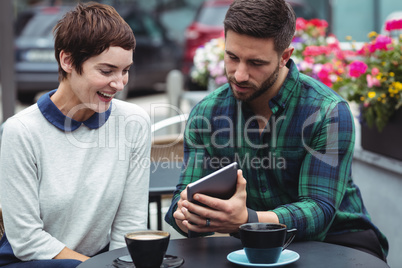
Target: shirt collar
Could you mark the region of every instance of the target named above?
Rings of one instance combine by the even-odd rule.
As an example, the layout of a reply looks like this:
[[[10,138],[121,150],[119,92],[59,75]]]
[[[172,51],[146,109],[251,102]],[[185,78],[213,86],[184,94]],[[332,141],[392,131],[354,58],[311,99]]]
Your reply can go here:
[[[269,106],[273,114],[277,115],[282,112],[285,108],[287,103],[291,98],[293,93],[299,77],[299,72],[293,60],[289,59],[288,63],[287,61],[286,67],[290,70],[289,71],[285,80],[281,88],[276,96],[272,98],[269,102]]]
[[[52,124],[59,129],[64,131],[69,132],[73,131],[77,129],[83,124],[91,129],[95,129],[99,128],[105,124],[109,117],[111,113],[112,103],[106,112],[102,113],[94,113],[90,118],[85,121],[81,122],[75,120],[64,115],[51,100],[50,97],[55,93],[57,89],[55,89],[41,96],[37,103],[39,109],[45,118]]]

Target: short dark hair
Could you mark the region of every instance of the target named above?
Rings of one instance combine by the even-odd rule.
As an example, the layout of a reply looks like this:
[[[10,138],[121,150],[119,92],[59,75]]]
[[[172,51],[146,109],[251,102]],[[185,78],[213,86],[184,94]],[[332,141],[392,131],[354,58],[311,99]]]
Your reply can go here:
[[[280,55],[286,48],[288,48],[295,34],[296,16],[291,5],[283,0],[235,0],[230,6],[225,17],[224,22],[225,36],[228,30],[232,30],[236,33],[252,36],[258,38],[273,38],[275,49]]]
[[[116,46],[128,50],[134,50],[136,43],[134,35],[130,27],[118,13],[114,8],[108,5],[92,2],[88,3],[80,3],[72,10],[65,14],[61,20],[59,20],[53,31],[55,38],[55,56],[59,66],[59,80],[61,81],[67,77],[67,73],[61,68],[59,55],[62,50],[71,55],[72,63],[75,70],[82,75],[82,64],[91,57],[99,55],[104,51],[111,46]]]

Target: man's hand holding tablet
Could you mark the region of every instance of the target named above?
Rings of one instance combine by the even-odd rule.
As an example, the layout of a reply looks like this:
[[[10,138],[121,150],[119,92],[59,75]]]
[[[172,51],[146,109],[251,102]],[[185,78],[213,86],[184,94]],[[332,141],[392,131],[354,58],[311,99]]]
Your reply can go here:
[[[237,172],[238,166],[236,162],[233,163],[214,172],[192,183],[187,186],[187,197],[190,202],[194,202],[193,196],[197,193],[201,193],[212,197],[216,197],[222,199],[228,199],[232,197],[236,190],[237,176]]]
[[[200,179],[192,185],[188,184],[189,192],[187,189],[181,192],[180,199],[177,204],[178,205],[174,215],[176,223],[184,232],[188,233],[189,237],[194,237],[194,233],[209,233],[213,232],[226,233],[230,233],[237,232],[240,225],[247,222],[248,216],[248,211],[246,205],[246,200],[247,196],[246,189],[246,181],[242,174],[242,171],[237,169],[237,164],[234,163]]]

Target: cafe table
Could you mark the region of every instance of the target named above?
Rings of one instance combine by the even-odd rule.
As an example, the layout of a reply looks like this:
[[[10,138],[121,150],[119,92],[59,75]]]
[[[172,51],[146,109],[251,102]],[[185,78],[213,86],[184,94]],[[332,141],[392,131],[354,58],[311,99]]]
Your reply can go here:
[[[294,242],[287,249],[297,252],[300,256],[298,260],[285,266],[290,268],[299,267],[313,268],[317,267],[334,268],[346,268],[350,267],[375,268],[389,267],[387,264],[378,258],[367,253],[347,247],[322,242],[312,241]],[[171,240],[166,254],[180,257],[184,259],[184,264],[180,267],[187,268],[198,268],[245,267],[233,263],[227,260],[227,255],[234,251],[242,249],[241,243],[239,239],[232,237],[226,236],[224,237],[213,237],[191,238],[179,239]],[[79,265],[78,268],[113,268],[113,261],[117,258],[128,254],[127,248],[124,247],[119,249],[113,250],[96,256]]]

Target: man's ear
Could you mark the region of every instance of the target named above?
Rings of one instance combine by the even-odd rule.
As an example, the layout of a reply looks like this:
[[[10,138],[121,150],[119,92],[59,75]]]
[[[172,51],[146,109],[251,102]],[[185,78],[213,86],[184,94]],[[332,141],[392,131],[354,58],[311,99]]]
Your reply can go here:
[[[72,61],[71,58],[71,54],[67,53],[63,50],[62,50],[59,55],[60,63],[62,69],[67,73],[71,73],[73,69]]]
[[[290,58],[294,50],[294,48],[290,46],[289,48],[285,49],[285,50],[282,54],[280,61],[280,68],[284,67],[284,65],[285,67]]]

